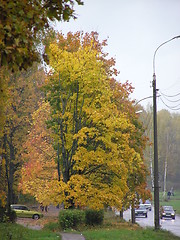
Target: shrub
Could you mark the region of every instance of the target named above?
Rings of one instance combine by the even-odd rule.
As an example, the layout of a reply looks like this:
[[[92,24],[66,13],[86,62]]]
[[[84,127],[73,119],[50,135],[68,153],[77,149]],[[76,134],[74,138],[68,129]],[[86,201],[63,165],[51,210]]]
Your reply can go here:
[[[6,209],[4,208],[0,205],[0,222],[3,222],[5,214]]]
[[[17,215],[16,217],[16,212],[10,209],[6,210],[8,209],[4,208],[0,207],[0,222],[6,223],[4,222],[10,222],[14,223],[16,221]]]
[[[103,210],[99,210],[87,209],[85,212],[85,223],[88,225],[95,226],[93,225],[98,225],[102,224],[104,217],[104,212]]]
[[[59,212],[59,224],[62,229],[75,228],[80,224],[84,223],[85,216],[83,211],[75,209],[73,210],[64,210]]]

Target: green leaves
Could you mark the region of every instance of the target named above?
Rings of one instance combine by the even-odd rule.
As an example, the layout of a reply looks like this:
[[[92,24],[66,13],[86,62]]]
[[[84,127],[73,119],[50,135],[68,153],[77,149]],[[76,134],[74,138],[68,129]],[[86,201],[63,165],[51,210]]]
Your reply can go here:
[[[8,66],[8,68],[14,71],[20,69],[27,69],[28,66],[32,66],[34,61],[40,61],[40,55],[38,51],[37,46],[45,37],[46,32],[51,29],[49,26],[49,19],[52,21],[57,20],[61,20],[68,21],[71,17],[75,17],[73,7],[74,1],[64,1],[54,0],[53,2],[48,0],[44,1],[37,1],[30,2],[26,0],[22,1],[18,0],[16,1],[10,0],[12,1],[1,1],[0,6],[0,13],[1,11],[0,20],[0,66]],[[83,2],[74,0],[80,5]],[[19,46],[24,50],[22,52]]]

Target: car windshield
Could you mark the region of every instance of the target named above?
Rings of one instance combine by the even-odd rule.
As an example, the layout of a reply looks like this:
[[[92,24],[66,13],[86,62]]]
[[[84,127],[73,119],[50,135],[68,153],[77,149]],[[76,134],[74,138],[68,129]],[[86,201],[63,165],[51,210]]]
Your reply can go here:
[[[173,211],[173,207],[171,206],[165,206],[164,209],[166,211]]]
[[[138,209],[142,210],[146,210],[146,207],[144,205],[140,205]]]

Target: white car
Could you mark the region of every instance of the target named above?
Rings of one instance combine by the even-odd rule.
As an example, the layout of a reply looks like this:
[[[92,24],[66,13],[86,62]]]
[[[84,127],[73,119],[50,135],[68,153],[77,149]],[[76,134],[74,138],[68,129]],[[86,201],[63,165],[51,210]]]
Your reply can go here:
[[[146,200],[144,204],[140,204],[140,206],[145,206],[147,210],[151,211],[152,210],[152,206],[150,201],[148,200]]]
[[[148,211],[144,205],[145,204],[140,204],[138,208],[135,209],[135,217],[143,217],[143,215],[146,219],[148,215],[147,216],[147,211]]]

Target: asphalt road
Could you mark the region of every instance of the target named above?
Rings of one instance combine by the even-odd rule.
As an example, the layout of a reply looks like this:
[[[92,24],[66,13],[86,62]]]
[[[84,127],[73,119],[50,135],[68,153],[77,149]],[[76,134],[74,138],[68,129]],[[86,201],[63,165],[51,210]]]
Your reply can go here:
[[[174,220],[166,218],[167,219],[160,219],[160,225],[162,229],[167,230],[171,232],[175,235],[180,237],[180,215],[176,215],[176,219]],[[140,226],[145,227],[154,227],[154,210],[153,208],[151,209],[153,210],[148,212],[148,216],[147,218],[141,217],[136,218],[136,221]],[[130,213],[130,210],[128,210],[124,212],[124,218],[127,222],[128,221],[131,219]]]

